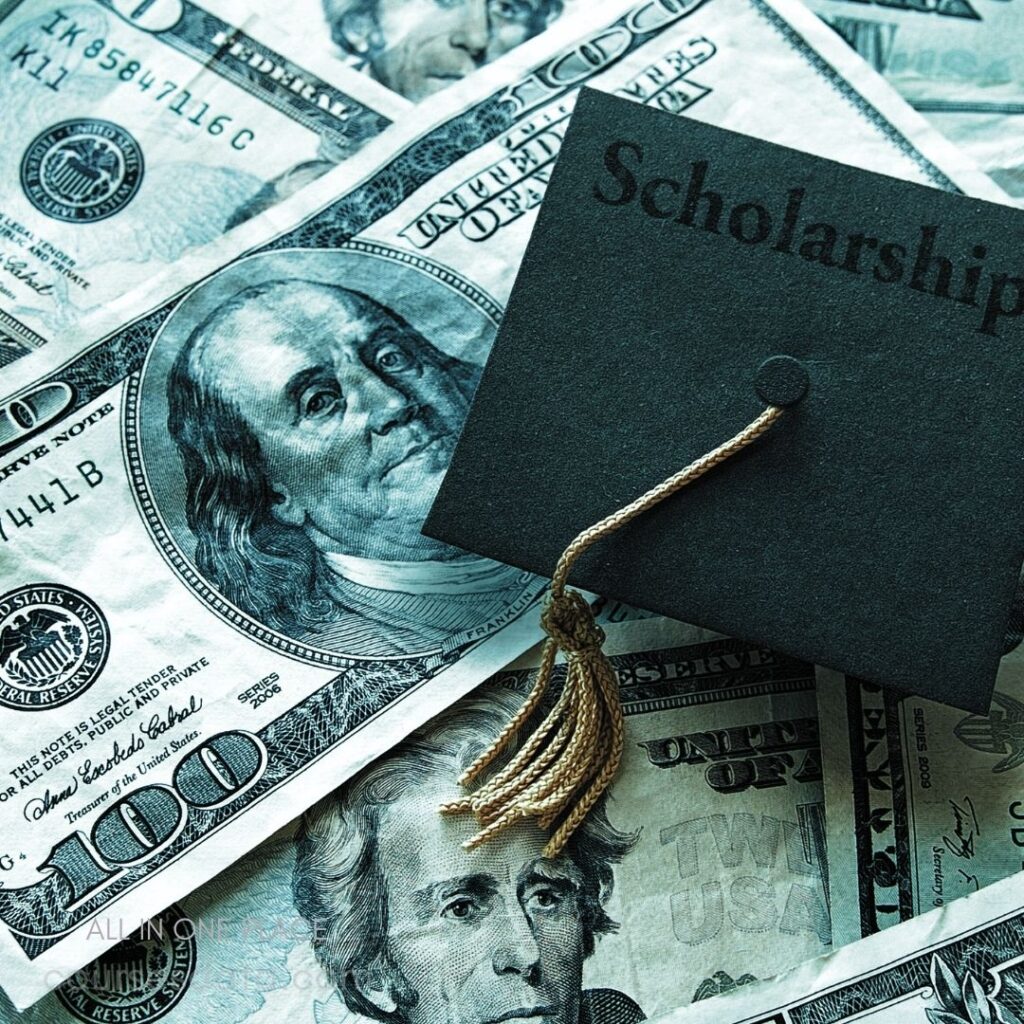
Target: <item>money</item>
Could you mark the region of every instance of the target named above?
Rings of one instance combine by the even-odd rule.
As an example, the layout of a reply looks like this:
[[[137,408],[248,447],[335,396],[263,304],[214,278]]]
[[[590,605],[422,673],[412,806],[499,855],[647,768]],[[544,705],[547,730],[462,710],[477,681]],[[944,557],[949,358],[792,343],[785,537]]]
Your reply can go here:
[[[81,318],[267,207],[353,154],[409,107],[404,101],[336,62],[307,54],[305,45],[251,17],[244,6],[213,1],[170,0],[134,5],[116,0],[4,0],[0,5],[0,101],[4,114],[0,171],[0,366],[58,336],[73,335]]]
[[[657,1019],[665,1024],[795,1024],[812,1021],[816,1024],[905,1024],[917,1021],[940,1024],[1015,1024],[1024,1018],[1024,978],[1021,973],[1021,950],[1024,939],[1024,875],[1020,874],[898,926],[887,932],[843,947],[828,956],[810,962],[770,982],[745,987],[721,999],[673,1012]]]
[[[137,294],[113,302],[102,313],[114,331],[0,404],[0,437],[12,445],[0,461],[0,520],[8,589],[0,597],[0,636],[6,637],[0,727],[6,735],[0,820],[15,866],[0,894],[0,973],[15,1003],[26,1004],[100,952],[88,935],[109,919],[147,918],[214,874],[336,785],[533,642],[539,580],[430,542],[419,532],[501,314],[579,87],[587,83],[783,142],[807,144],[803,125],[813,118],[815,152],[942,187],[985,188],[985,183],[805,8],[759,0],[647,0],[603,5],[583,38],[564,20],[439,98],[433,124],[398,123],[349,162]]]
[[[912,696],[905,697],[819,668],[819,695],[829,827],[829,874],[832,896],[832,922],[837,944],[853,941],[975,891],[1024,868],[1024,805],[1020,798],[1020,781],[1024,768],[1024,661],[1017,652],[1003,659],[989,716],[976,715]]]
[[[299,21],[304,27],[304,39],[320,44],[326,52],[413,102],[419,102],[546,30],[556,19],[585,8],[581,0],[523,0],[514,4],[501,0],[463,0],[439,5],[435,0],[302,0],[288,5],[285,13],[274,0],[250,0],[251,7],[262,16],[285,25]]]
[[[1024,50],[1019,43],[1024,36],[1024,10],[1018,0],[938,0],[877,3],[860,0],[808,0],[810,6],[939,130],[963,148],[1018,202],[1024,202]]]
[[[93,1024],[100,1021],[135,1021],[142,1024],[161,1018],[170,1023],[209,1020],[225,1024],[264,1019],[294,1019],[288,1016],[270,1017],[261,1011],[273,1005],[285,985],[293,985],[291,1000],[314,1024],[316,1007],[329,1001],[331,986],[311,954],[303,956],[312,935],[290,902],[290,885],[294,860],[294,825],[262,844],[222,874],[150,920],[116,922],[110,929],[118,944],[22,1014],[18,1013],[7,998],[0,993],[0,1020],[7,1024]]]
[[[528,827],[472,854],[460,848],[473,823],[438,815],[437,803],[458,793],[454,780],[462,763],[486,745],[529,690],[537,660],[536,649],[427,725],[280,834],[70,979],[21,1017],[0,1008],[0,1021],[48,1024],[99,1019],[100,1007],[114,1019],[145,1022],[164,1009],[169,1021],[350,1023],[378,1019],[432,1023],[494,1020],[519,1007],[551,1006],[545,1021],[631,1021],[782,969],[828,949],[828,913],[822,879],[823,803],[811,667],[763,649],[661,619],[609,627],[606,647],[620,681],[626,719],[625,760],[608,799],[589,815],[564,859],[541,861],[541,831]]]

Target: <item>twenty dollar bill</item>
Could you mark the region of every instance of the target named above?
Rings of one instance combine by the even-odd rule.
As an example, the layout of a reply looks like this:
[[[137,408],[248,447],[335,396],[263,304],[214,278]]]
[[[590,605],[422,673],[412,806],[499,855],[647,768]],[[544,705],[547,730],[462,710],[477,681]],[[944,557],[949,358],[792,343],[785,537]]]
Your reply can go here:
[[[473,821],[441,817],[436,804],[455,795],[459,766],[488,743],[532,685],[536,651],[498,674],[239,863],[149,923],[123,922],[131,937],[80,971],[20,1018],[0,1007],[3,1024],[69,1024],[102,1016],[143,1024],[164,1012],[170,1024],[208,1020],[223,1024],[336,1024],[385,1019],[446,1024],[499,1020],[512,1011],[548,1008],[543,1020],[567,1024],[632,1021],[781,971],[828,948],[828,914],[822,876],[823,806],[811,667],[759,648],[660,619],[609,627],[606,647],[622,688],[626,732],[625,761],[608,797],[592,812],[563,857],[551,862],[538,857],[545,838],[535,827],[517,829],[490,846],[467,854],[460,844],[474,829]]]
[[[679,1010],[657,1019],[665,1024],[852,1024],[1017,1024],[1024,1016],[1024,986],[1021,951],[1024,946],[1024,874],[1012,877],[885,932],[843,947],[832,954],[810,962],[771,982],[750,986],[715,1001]]]

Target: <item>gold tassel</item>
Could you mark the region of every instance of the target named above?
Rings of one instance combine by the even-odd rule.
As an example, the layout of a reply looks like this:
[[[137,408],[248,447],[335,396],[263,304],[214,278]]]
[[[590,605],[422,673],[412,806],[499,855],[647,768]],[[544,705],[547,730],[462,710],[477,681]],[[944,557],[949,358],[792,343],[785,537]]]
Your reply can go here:
[[[564,688],[551,710],[506,766],[469,795],[441,806],[442,814],[473,813],[481,829],[463,847],[473,849],[518,822],[533,817],[544,830],[558,824],[542,852],[545,857],[556,857],[613,779],[622,759],[624,728],[617,676],[602,647],[605,636],[582,593],[566,589],[567,576],[576,560],[590,546],[743,449],[771,427],[784,410],[770,405],[761,415],[730,440],[684,468],[621,509],[581,532],[564,551],[557,565],[541,619],[547,637],[534,686],[525,703],[492,744],[458,780],[465,787],[477,781],[540,706],[547,691],[558,651],[565,655],[567,666]]]

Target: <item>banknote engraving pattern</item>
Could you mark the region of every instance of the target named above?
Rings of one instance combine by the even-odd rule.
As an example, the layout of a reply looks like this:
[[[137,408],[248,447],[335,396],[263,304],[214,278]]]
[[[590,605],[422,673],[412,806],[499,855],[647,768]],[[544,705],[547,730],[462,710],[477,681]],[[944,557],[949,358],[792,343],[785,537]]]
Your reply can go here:
[[[182,256],[270,206],[355,153],[390,124],[403,103],[340,66],[314,61],[315,73],[259,39],[260,29],[251,18],[244,32],[219,15],[223,1],[146,4],[131,11],[114,0],[94,0],[69,6],[50,0],[9,0],[0,10],[0,92],[5,110],[18,113],[5,121],[2,169],[14,185],[3,198],[0,299],[10,336],[0,348],[4,362],[73,334],[82,315],[103,305]]]
[[[25,152],[21,166],[21,182],[26,195],[35,207],[49,217],[64,221],[86,223],[108,218],[121,211],[137,193],[144,171],[143,155],[138,143],[126,130],[108,121],[70,120],[53,126],[34,139]]]
[[[129,387],[125,446],[141,509],[169,563],[213,607],[261,641],[325,666],[341,667],[351,658],[436,657],[480,640],[518,615],[536,596],[538,585],[528,574],[465,556],[418,533],[443,473],[495,329],[495,302],[426,259],[410,260],[387,246],[362,244],[321,252],[276,252],[243,259],[192,292],[162,326],[137,386]],[[270,411],[296,384],[292,374],[303,363],[298,427],[275,422]],[[255,388],[245,383],[253,357],[270,368],[282,362],[293,368]],[[297,318],[310,317],[300,345],[288,339]],[[348,365],[344,378],[307,368]],[[346,325],[352,341],[338,342],[339,325]],[[185,495],[184,517],[172,518]]]
[[[1024,807],[1019,799],[1017,778],[1021,765],[1020,657],[1016,650],[1003,660],[989,715],[969,714],[912,696],[906,697],[820,670],[819,709],[826,736],[825,777],[830,812],[829,881],[842,892],[833,902],[833,924],[839,941],[852,941],[974,892],[1018,870],[1022,863]]]
[[[149,1024],[170,1012],[186,993],[195,968],[197,945],[194,926],[177,906],[173,905],[162,914],[141,926],[138,931],[75,975],[55,991],[60,1003],[78,1019],[89,1024],[107,1024],[112,1020],[130,1020],[138,1024]]]
[[[42,583],[24,586],[0,596],[0,704],[18,710],[42,710],[59,706],[74,700],[95,681],[105,665],[110,643],[109,628],[101,611],[88,597],[69,587]]]

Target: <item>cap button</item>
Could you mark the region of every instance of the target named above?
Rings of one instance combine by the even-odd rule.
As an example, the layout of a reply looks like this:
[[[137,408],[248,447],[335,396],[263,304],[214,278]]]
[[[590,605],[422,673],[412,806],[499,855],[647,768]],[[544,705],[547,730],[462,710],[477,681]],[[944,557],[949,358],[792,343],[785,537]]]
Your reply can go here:
[[[754,384],[758,395],[768,406],[783,407],[794,405],[803,399],[809,388],[810,380],[806,369],[800,361],[790,356],[778,355],[766,359],[757,369]]]

